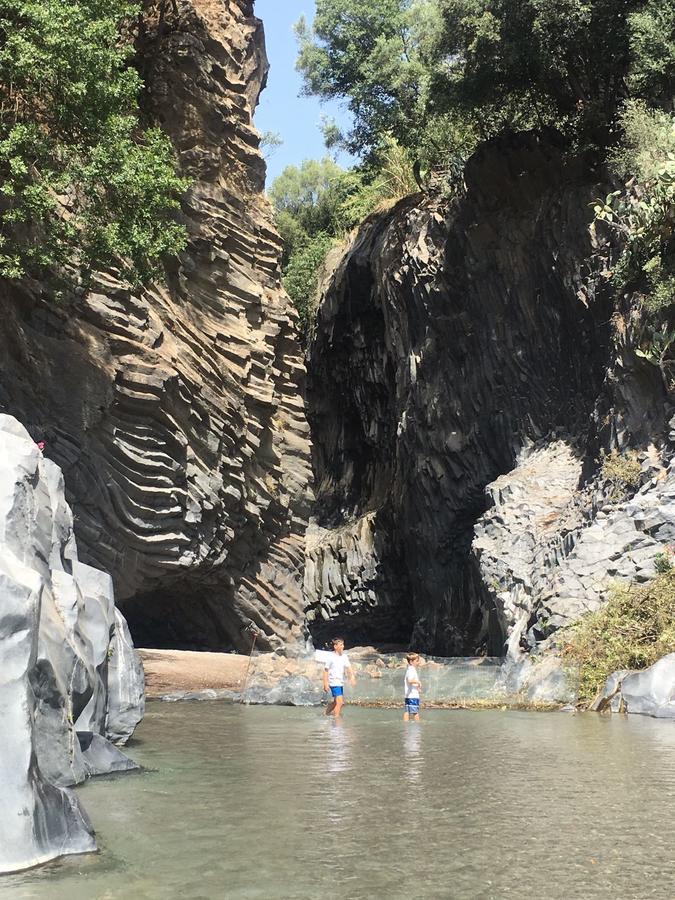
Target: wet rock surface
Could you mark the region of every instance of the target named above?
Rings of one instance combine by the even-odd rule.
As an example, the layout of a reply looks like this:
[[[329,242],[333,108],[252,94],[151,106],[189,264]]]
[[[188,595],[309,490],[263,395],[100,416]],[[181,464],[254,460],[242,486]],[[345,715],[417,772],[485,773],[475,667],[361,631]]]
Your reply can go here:
[[[125,657],[116,659],[116,674],[111,674],[110,664],[124,639],[124,621],[115,610],[110,576],[79,561],[70,508],[65,501],[63,475],[56,464],[44,458],[26,430],[14,418],[0,414],[0,714],[4,734],[0,743],[0,795],[4,809],[0,823],[0,872],[29,867],[61,855],[95,850],[92,828],[76,797],[66,789],[88,776],[136,768],[113,743],[125,742],[143,715],[143,672],[130,643],[125,644]],[[120,716],[120,683],[125,686],[124,716]]]
[[[607,711],[632,713],[661,718],[675,719],[675,653],[671,653],[644,670],[635,672],[623,670],[612,673],[608,678],[604,687],[600,694],[594,701],[591,708],[600,712]]]
[[[252,1],[176,0],[158,17],[159,4],[147,3],[136,57],[147,87],[143,103],[150,117],[161,122],[173,141],[182,172],[192,181],[181,211],[189,232],[189,248],[166,272],[166,283],[133,292],[112,271],[95,276],[91,291],[58,303],[39,285],[0,286],[4,313],[0,328],[0,409],[16,415],[64,471],[82,560],[109,573],[138,645],[249,650],[251,621],[259,629],[261,648],[291,643],[300,636],[303,618],[302,577],[305,530],[311,479],[308,433],[302,396],[303,365],[293,308],[280,286],[280,243],[263,190],[265,168],[251,116],[267,71],[261,23],[253,15]]]

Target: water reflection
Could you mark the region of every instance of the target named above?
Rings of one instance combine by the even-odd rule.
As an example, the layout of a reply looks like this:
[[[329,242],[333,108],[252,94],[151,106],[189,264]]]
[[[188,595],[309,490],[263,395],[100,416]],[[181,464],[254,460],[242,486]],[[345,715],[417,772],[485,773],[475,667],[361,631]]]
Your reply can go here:
[[[352,765],[351,753],[353,738],[353,727],[348,724],[341,718],[328,719],[328,727],[329,739],[327,753],[327,771],[332,775],[339,775],[350,770]]]
[[[0,880],[1,900],[199,900],[226,897],[230,900],[311,900],[333,894],[353,900],[429,898],[473,900],[672,900],[675,880],[675,803],[675,723],[633,718],[502,712],[425,711],[422,723],[402,723],[400,710],[349,709],[344,720],[328,720],[315,709],[247,708],[217,704],[152,704],[131,751],[146,770],[142,775],[89,782],[80,792],[97,828],[102,853],[95,857],[71,858],[53,866]]]
[[[424,759],[422,745],[422,728],[420,723],[412,721],[404,723],[402,732],[403,736],[403,758],[405,766],[405,773],[407,781],[414,785],[420,780],[424,764]]]

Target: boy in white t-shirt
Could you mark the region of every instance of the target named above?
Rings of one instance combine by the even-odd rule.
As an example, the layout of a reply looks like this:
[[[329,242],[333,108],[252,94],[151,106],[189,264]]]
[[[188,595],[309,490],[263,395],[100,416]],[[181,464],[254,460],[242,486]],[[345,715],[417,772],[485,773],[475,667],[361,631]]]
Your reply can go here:
[[[404,721],[408,721],[412,718],[415,721],[419,721],[420,699],[420,691],[421,683],[419,679],[416,666],[419,662],[420,658],[417,653],[409,653],[406,657],[408,665],[406,670],[404,683],[405,689],[405,704]]]
[[[344,651],[344,640],[338,637],[332,641],[333,652],[325,664],[323,676],[323,688],[326,693],[330,690],[332,700],[325,710],[326,715],[340,716],[344,700],[344,680],[346,671],[352,687],[357,683],[348,657]]]

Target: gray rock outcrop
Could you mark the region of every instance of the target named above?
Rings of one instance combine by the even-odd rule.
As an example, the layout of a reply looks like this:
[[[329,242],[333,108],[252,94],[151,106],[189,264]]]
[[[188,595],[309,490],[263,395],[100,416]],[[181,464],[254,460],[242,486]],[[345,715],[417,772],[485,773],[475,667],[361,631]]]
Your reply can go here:
[[[550,638],[556,631],[602,605],[613,582],[644,583],[655,576],[655,560],[672,539],[675,516],[675,460],[671,459],[643,484],[631,499],[613,503],[603,495],[601,483],[583,493],[576,490],[581,480],[582,461],[567,443],[557,441],[526,451],[515,469],[486,487],[492,507],[478,520],[473,546],[484,582],[492,597],[507,641],[507,656],[512,660]]]
[[[392,211],[374,217],[361,229],[325,289],[308,358],[308,409],[312,426],[318,502],[315,528],[322,539],[308,549],[308,598],[312,633],[320,639],[337,628],[351,635],[352,621],[379,619],[377,632],[358,632],[354,640],[407,642],[436,655],[469,655],[479,650],[500,656],[504,635],[470,550],[475,522],[485,509],[484,486],[513,467],[523,447],[555,429],[569,430],[589,416],[602,381],[601,346],[591,311],[576,296],[578,261],[589,249],[585,203],[592,190],[581,171],[566,168],[556,147],[534,137],[487,150],[469,163],[466,194],[454,201],[415,197],[400,202]],[[352,543],[347,553],[366,562],[354,572],[344,572],[345,539]],[[357,524],[368,515],[368,530]]]
[[[25,868],[58,856],[95,850],[94,832],[76,797],[67,788],[89,776],[137,767],[111,742],[124,743],[143,716],[143,673],[119,613],[115,611],[110,576],[78,561],[72,515],[65,500],[63,475],[57,465],[44,457],[25,429],[12,417],[0,414],[0,716],[4,735],[0,745],[0,873]]]
[[[311,493],[309,437],[302,396],[304,370],[294,309],[280,286],[280,242],[264,192],[265,169],[252,116],[267,70],[261,22],[253,16],[253,0],[179,0],[170,4],[146,3],[136,57],[146,84],[144,112],[161,123],[173,141],[182,173],[191,181],[181,213],[189,232],[189,248],[166,271],[166,284],[131,291],[113,270],[97,275],[89,292],[57,302],[43,285],[1,285],[3,316],[0,325],[0,409],[16,415],[64,471],[82,560],[112,574],[116,595],[138,645],[250,650],[253,625],[258,630],[258,649],[290,644],[302,637],[304,536]]]

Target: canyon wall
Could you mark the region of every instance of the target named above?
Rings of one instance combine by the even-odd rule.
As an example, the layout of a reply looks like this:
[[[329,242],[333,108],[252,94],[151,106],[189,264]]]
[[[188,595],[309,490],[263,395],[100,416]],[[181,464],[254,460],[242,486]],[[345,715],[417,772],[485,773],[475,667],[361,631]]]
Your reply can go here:
[[[599,260],[609,249],[589,227],[599,176],[582,160],[570,158],[555,135],[514,135],[488,144],[468,162],[464,190],[454,199],[413,196],[364,223],[324,287],[308,358],[308,406],[314,446],[317,506],[309,531],[305,581],[310,631],[319,640],[338,629],[356,641],[405,643],[441,655],[484,653],[517,657],[603,598],[611,577],[648,579],[654,572],[653,558],[674,535],[669,524],[674,513],[667,422],[673,410],[661,371],[634,354],[640,338],[639,324],[613,306]],[[603,490],[600,451],[633,447],[642,455],[641,493],[631,508],[616,509]]]
[[[96,275],[91,291],[57,300],[43,284],[0,285],[4,315],[0,327],[0,409],[15,415],[37,440],[46,440],[45,454],[63,468],[82,559],[113,575],[116,594],[138,642],[162,646],[249,650],[255,633],[260,649],[292,644],[302,638],[304,534],[311,495],[309,439],[302,398],[303,366],[294,310],[280,286],[280,245],[264,193],[264,165],[252,116],[267,70],[261,23],[254,17],[252,0],[179,0],[175,3],[147,4],[138,41],[138,65],[146,82],[145,110],[171,135],[182,171],[191,181],[181,215],[189,231],[188,249],[166,269],[166,282],[133,292],[111,271]]]

